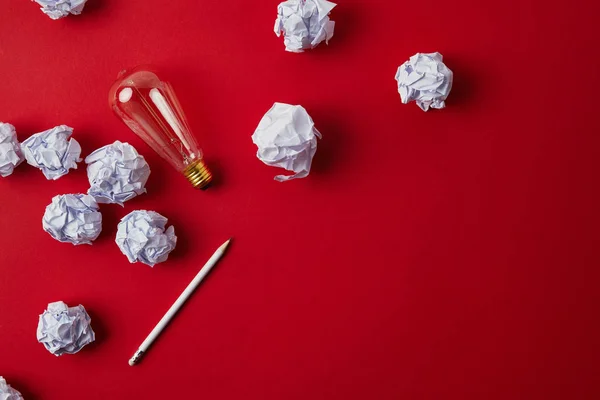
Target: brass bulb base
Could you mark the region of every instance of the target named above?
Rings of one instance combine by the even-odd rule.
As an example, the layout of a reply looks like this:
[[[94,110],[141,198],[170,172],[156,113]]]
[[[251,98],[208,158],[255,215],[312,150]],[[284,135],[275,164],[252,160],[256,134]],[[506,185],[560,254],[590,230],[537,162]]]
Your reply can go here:
[[[183,173],[191,184],[196,188],[201,189],[206,189],[212,180],[212,174],[211,174],[203,160],[198,160],[187,166]]]

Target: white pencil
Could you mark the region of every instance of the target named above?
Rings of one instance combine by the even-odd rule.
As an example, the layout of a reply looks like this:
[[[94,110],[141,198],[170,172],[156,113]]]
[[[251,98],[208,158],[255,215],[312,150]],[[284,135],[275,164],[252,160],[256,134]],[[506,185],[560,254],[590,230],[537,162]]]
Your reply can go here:
[[[164,329],[169,322],[194,291],[200,283],[223,255],[231,240],[230,239],[220,246],[203,267],[189,284],[154,328],[146,338],[129,361],[129,365],[132,366],[139,362],[140,359],[150,346]]]

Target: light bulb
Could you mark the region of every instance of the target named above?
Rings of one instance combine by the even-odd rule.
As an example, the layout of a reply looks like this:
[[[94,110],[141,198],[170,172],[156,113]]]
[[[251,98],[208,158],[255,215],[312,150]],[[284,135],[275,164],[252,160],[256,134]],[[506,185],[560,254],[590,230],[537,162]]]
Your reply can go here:
[[[194,187],[204,189],[212,181],[212,176],[204,162],[202,152],[190,129],[180,104],[170,83],[163,81],[153,72],[141,67],[137,67],[121,73],[109,92],[109,105],[119,118],[123,120],[128,127],[178,171],[184,174]]]

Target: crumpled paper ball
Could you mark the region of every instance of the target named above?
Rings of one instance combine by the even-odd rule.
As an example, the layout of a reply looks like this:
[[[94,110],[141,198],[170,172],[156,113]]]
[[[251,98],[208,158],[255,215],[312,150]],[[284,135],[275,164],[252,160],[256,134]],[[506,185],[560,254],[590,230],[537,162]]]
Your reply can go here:
[[[115,203],[123,206],[124,202],[136,196],[146,192],[145,186],[150,173],[150,168],[143,156],[139,155],[135,148],[129,144],[117,141],[93,152],[86,158],[88,179],[91,186],[88,193],[95,198],[98,203]]]
[[[168,219],[154,211],[136,210],[125,216],[118,225],[118,230],[116,236],[116,242],[123,254],[126,255],[130,263],[141,262],[152,267],[156,264],[167,260],[169,254],[176,246],[177,238],[174,232],[174,227],[170,226],[165,230]]]
[[[24,159],[16,134],[16,131],[13,125],[0,122],[0,176],[6,177],[12,174],[15,167],[19,165]],[[0,400],[2,400],[1,396]]]
[[[267,165],[284,168],[295,173],[294,175],[277,175],[274,179],[280,182],[298,178],[304,178],[309,174],[312,161],[317,149],[317,138],[323,137],[314,126],[314,122],[304,108],[298,105],[294,106],[282,103],[275,103],[271,109],[264,115],[252,136],[252,141],[258,146],[257,157]]]
[[[289,0],[283,2],[278,5],[278,16],[275,22],[275,26],[274,30],[279,38],[283,32],[286,51],[293,52],[302,52],[306,49],[311,49],[315,47],[324,40],[328,42],[334,34],[334,29],[335,23],[329,19],[329,13],[337,4],[324,0]]]
[[[45,346],[48,351],[57,356],[64,354],[74,354],[78,352],[85,346],[95,340],[95,334],[90,325],[91,319],[82,305],[74,307],[68,307],[63,301],[59,301],[48,304],[47,310],[40,316],[37,331],[37,340]]]
[[[61,242],[67,242],[75,245],[84,244],[89,244],[98,237],[102,229],[102,215],[99,211],[98,205],[93,197],[85,194],[66,194],[53,197],[52,202],[46,208],[42,221],[44,230],[50,234],[53,238]]]
[[[445,101],[452,87],[453,77],[452,71],[442,62],[443,56],[437,53],[418,53],[413,56],[406,62],[399,67],[395,78],[398,83],[398,89],[403,105],[414,100],[423,111],[427,111],[430,107],[436,109],[440,109],[445,107]]]
[[[30,165],[40,169],[48,180],[55,180],[68,173],[71,168],[77,169],[77,162],[81,161],[81,148],[78,142],[74,139],[69,139],[74,129],[65,125],[61,125],[33,135],[21,143],[21,149],[25,158]]]
[[[68,16],[69,14],[78,15],[83,11],[85,4],[88,0],[32,0],[41,6],[41,10],[52,19],[55,20]]]
[[[19,392],[6,383],[6,381],[1,375],[0,377],[0,400],[24,400],[20,392]]]

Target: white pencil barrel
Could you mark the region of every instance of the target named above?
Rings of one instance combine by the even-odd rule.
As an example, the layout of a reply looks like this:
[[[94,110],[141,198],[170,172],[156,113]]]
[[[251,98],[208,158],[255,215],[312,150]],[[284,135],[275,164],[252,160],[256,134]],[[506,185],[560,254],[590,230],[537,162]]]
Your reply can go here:
[[[161,319],[142,343],[137,351],[129,361],[129,365],[133,366],[141,357],[160,334],[179,310],[214,266],[224,253],[230,241],[229,239],[216,251],[188,285],[169,309]]]

